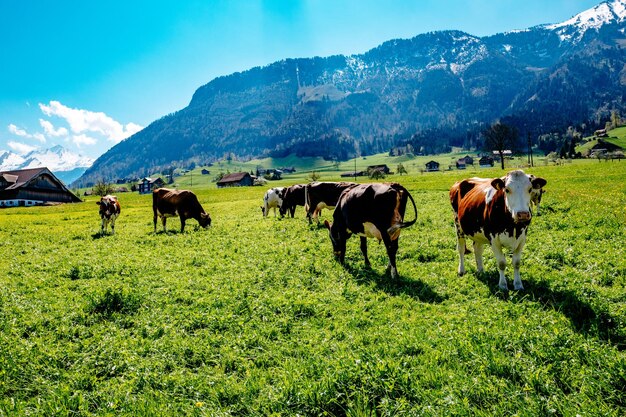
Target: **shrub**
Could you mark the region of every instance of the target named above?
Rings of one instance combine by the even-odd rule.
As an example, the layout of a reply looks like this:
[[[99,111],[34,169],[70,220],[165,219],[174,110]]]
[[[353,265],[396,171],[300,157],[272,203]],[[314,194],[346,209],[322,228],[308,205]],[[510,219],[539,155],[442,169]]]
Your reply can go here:
[[[109,317],[114,313],[131,314],[137,311],[140,306],[140,301],[139,297],[133,294],[129,294],[120,289],[112,289],[108,288],[103,294],[94,296],[89,300],[89,304],[87,308],[87,313],[96,314]]]

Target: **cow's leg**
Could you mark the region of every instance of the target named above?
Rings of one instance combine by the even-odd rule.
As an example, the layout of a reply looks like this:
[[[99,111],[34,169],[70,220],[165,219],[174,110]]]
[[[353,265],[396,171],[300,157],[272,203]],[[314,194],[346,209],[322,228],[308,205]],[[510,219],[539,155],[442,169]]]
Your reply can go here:
[[[492,244],[492,249],[496,259],[498,267],[499,275],[499,288],[505,291],[508,289],[507,281],[505,275],[506,261],[506,257],[502,250],[500,243],[495,240]]]
[[[101,225],[101,234],[105,234],[106,222],[105,218],[102,218]]]
[[[181,216],[180,218],[181,222],[181,233],[185,232],[184,231],[185,225],[186,220],[185,217]]]
[[[524,246],[524,241],[512,252],[512,262],[514,270],[514,290],[522,290],[524,289],[521,278],[520,273],[520,269],[522,250]]]
[[[111,225],[112,233],[114,236],[115,232],[115,221],[116,217],[114,216],[112,216],[111,221]]]
[[[397,271],[396,262],[396,255],[398,248],[398,239],[392,240],[387,234],[383,234],[383,241],[384,241],[389,259],[389,264],[386,271],[389,271],[392,279],[397,279],[399,275]]]
[[[166,232],[166,223],[167,219],[166,216],[162,216],[161,218],[164,232]]]
[[[157,214],[155,212],[153,219],[154,229],[155,235],[157,231]]]
[[[370,262],[368,258],[367,239],[366,237],[361,236],[360,239],[360,246],[362,253],[364,257],[364,261],[366,266],[369,267],[371,266]]]
[[[295,212],[296,207],[294,206],[289,209],[291,217],[292,218],[294,218]]]
[[[466,251],[466,240],[465,236],[461,230],[457,220],[455,217],[455,223],[457,235],[457,249],[459,256],[458,276],[463,276],[465,273],[465,263],[464,263]]]
[[[484,244],[476,241],[474,241],[473,244],[477,269],[477,272],[483,272],[484,268],[483,264],[483,260]]]

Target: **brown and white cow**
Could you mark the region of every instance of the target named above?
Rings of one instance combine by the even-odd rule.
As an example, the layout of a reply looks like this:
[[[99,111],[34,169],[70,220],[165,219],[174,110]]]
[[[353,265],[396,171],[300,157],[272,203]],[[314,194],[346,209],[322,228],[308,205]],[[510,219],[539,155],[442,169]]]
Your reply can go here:
[[[100,201],[95,202],[99,205],[99,214],[101,218],[101,232],[103,235],[106,231],[109,222],[111,225],[111,231],[113,235],[115,232],[115,222],[121,211],[121,208],[116,196],[107,195],[102,197],[101,197]]]
[[[531,209],[534,205],[535,210],[534,214],[540,215],[540,204],[542,199],[542,195],[546,192],[545,191],[542,184],[538,183],[533,183],[533,188],[531,192],[531,197],[530,201],[531,205]],[[486,182],[490,183],[492,180],[492,178],[470,177],[467,181],[479,183],[480,182]],[[535,176],[530,174],[531,183]],[[504,181],[506,177],[499,177]]]
[[[154,216],[153,220],[155,233],[156,233],[157,217],[161,217],[164,231],[166,231],[166,221],[168,217],[174,217],[179,216],[181,221],[181,234],[184,230],[186,220],[192,218],[198,221],[199,225],[204,228],[210,226],[211,222],[210,216],[205,211],[192,191],[184,190],[175,190],[164,188],[158,188],[153,191],[153,212]]]
[[[342,264],[344,263],[347,239],[353,234],[360,235],[360,245],[364,258],[366,266],[371,266],[367,253],[367,238],[375,238],[384,242],[389,259],[387,271],[391,273],[391,278],[397,278],[396,255],[398,248],[398,240],[401,230],[414,224],[417,219],[417,211],[414,200],[408,191],[402,185],[395,183],[386,184],[380,183],[354,185],[344,190],[340,197],[333,215],[333,223],[325,222],[325,226],[329,229],[329,233],[335,255]],[[415,213],[415,219],[404,223],[404,216],[408,198],[412,202]]]
[[[519,169],[508,173],[505,177],[493,179],[489,181],[473,178],[455,183],[450,190],[450,200],[454,210],[457,235],[457,250],[459,254],[458,274],[462,276],[465,272],[464,256],[466,252],[466,238],[471,239],[473,243],[478,273],[483,271],[483,244],[490,244],[498,263],[499,277],[499,287],[504,290],[508,289],[505,273],[506,259],[502,248],[509,248],[512,252],[512,260],[514,271],[514,289],[519,290],[524,289],[519,272],[522,251],[526,241],[526,233],[532,217],[530,206],[531,195],[533,188],[542,188],[547,182],[544,178],[529,176]]]
[[[319,225],[319,221],[318,216],[322,209],[327,208],[334,208],[337,204],[339,198],[343,191],[356,185],[355,183],[349,182],[314,182],[305,185],[305,209],[309,223],[311,223],[313,217]]]
[[[280,210],[279,209],[281,216],[284,216],[289,213],[292,219],[295,213],[296,207],[297,205],[304,206],[305,204],[305,184],[298,184],[288,187],[286,187],[283,194],[282,204]]]

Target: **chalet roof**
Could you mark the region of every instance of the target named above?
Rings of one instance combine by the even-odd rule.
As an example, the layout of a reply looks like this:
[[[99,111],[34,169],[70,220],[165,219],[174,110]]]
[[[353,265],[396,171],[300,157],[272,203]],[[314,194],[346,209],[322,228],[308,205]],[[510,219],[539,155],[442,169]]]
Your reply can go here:
[[[233,173],[224,175],[221,180],[218,181],[217,184],[223,184],[227,183],[238,182],[240,181],[247,176],[250,176],[250,174],[246,172],[241,172],[237,173]]]
[[[15,190],[27,186],[32,181],[43,174],[50,176],[62,191],[70,194],[73,200],[77,202],[82,201],[77,197],[46,167],[41,167],[37,168],[33,168],[27,169],[6,171],[0,172],[0,176],[4,177],[7,182],[12,184],[1,191]]]
[[[19,170],[9,171],[0,172],[7,182],[12,182],[13,184],[5,189],[7,190],[16,189],[23,186],[41,174],[46,173],[53,176],[53,175],[47,168],[43,167],[38,167],[40,168],[35,168]],[[13,181],[9,181],[9,177],[13,179]]]
[[[146,182],[146,181],[151,184],[153,184],[158,181],[163,181],[160,177],[156,178],[155,178],[146,177],[142,179],[141,182]]]
[[[428,162],[424,165],[432,165],[437,164],[435,165],[440,165],[439,162],[432,160]]]

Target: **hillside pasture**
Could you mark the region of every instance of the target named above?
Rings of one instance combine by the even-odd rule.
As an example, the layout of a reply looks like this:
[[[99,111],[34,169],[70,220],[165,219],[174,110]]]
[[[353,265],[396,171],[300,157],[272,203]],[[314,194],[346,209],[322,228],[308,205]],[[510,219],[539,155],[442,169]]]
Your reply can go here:
[[[477,275],[473,256],[468,257],[468,274],[457,277],[456,237],[447,193],[451,183],[468,175],[501,176],[501,170],[443,172],[387,177],[403,184],[412,193],[420,213],[417,224],[401,233],[398,257],[399,280],[392,281],[385,273],[387,257],[383,246],[369,240],[371,269],[364,267],[357,237],[349,240],[345,268],[334,260],[326,229],[308,225],[299,206],[295,218],[263,218],[259,209],[266,187],[215,189],[213,184],[198,184],[194,190],[214,221],[207,231],[190,220],[185,233],[179,233],[177,219],[169,219],[170,231],[153,233],[151,195],[119,194],[122,209],[114,235],[101,235],[95,197],[74,205],[3,209],[0,219],[0,415],[109,416],[225,416],[232,415],[427,416],[469,415],[570,416],[617,416],[626,415],[626,163],[601,164],[595,163],[542,166],[528,171],[548,179],[540,216],[533,218],[521,270],[525,291],[504,293],[498,289],[498,272],[490,248],[485,251],[485,273]],[[331,219],[331,212],[326,209],[321,217]],[[512,289],[510,264],[506,274]],[[289,177],[275,185],[289,185]]]

